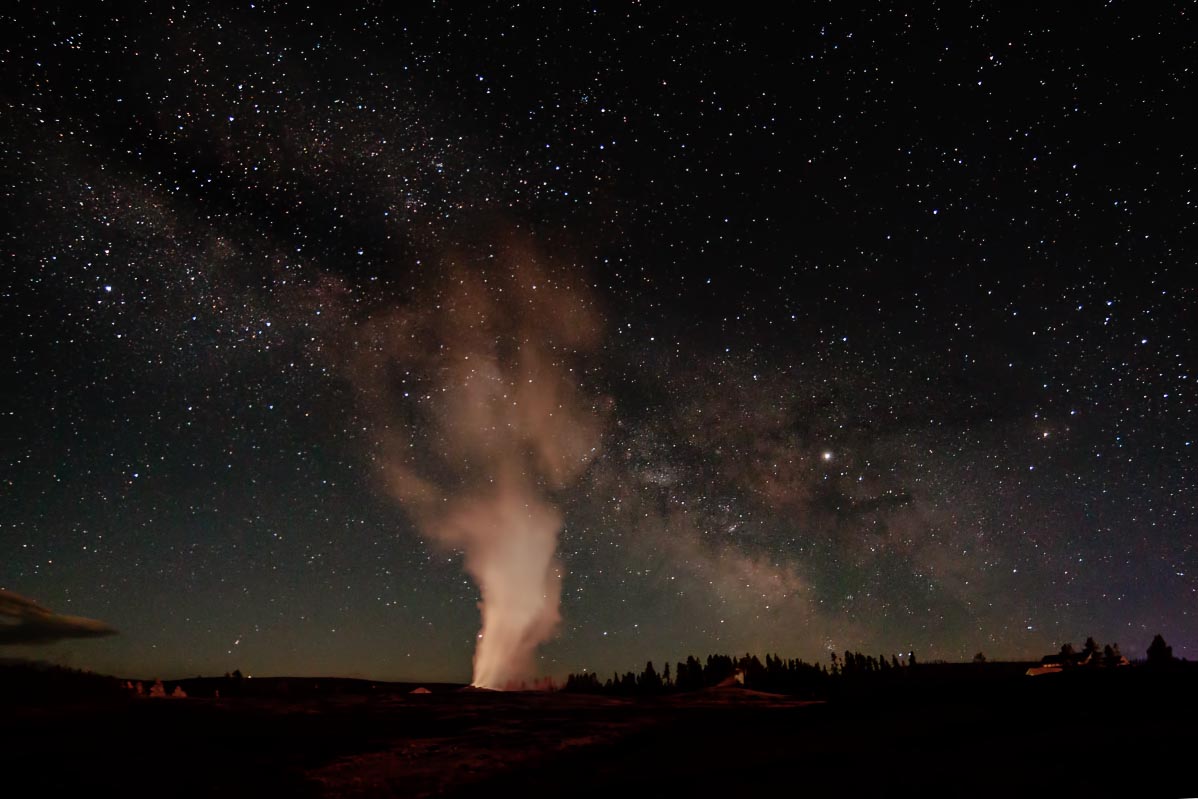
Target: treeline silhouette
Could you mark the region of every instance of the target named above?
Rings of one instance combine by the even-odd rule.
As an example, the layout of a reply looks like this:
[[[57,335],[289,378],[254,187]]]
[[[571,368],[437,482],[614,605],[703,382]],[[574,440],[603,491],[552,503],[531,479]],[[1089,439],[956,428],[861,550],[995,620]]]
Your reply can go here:
[[[860,652],[846,651],[842,654],[830,653],[829,664],[819,664],[767,654],[763,663],[756,655],[709,655],[702,661],[692,655],[677,663],[672,673],[668,662],[660,674],[650,660],[641,672],[616,673],[604,681],[594,672],[570,673],[561,689],[567,692],[627,696],[647,696],[696,691],[728,684],[739,684],[748,689],[804,697],[823,697],[846,690],[870,689],[912,680],[974,679],[986,675],[997,677],[1023,674],[1029,663],[988,663],[984,653],[978,652],[971,663],[948,663],[938,661],[926,666],[918,663],[915,653],[911,651],[902,661],[896,656],[873,656]],[[1055,663],[1072,672],[1113,671],[1130,664],[1120,653],[1118,643],[1100,647],[1091,636],[1079,653],[1069,644],[1063,645],[1059,654],[1045,656],[1040,663]],[[1157,633],[1146,651],[1146,659],[1139,662],[1150,671],[1190,670],[1194,664],[1176,659],[1161,635]]]
[[[650,695],[695,691],[733,683],[740,684],[748,689],[801,696],[816,696],[825,694],[830,686],[839,683],[897,679],[918,663],[913,652],[902,662],[896,657],[874,656],[859,652],[846,651],[842,656],[832,652],[830,665],[808,663],[801,659],[787,659],[767,653],[764,663],[756,655],[748,654],[738,657],[727,655],[708,655],[704,662],[692,655],[676,665],[672,675],[668,662],[660,674],[650,660],[641,672],[616,673],[603,682],[594,671],[568,675],[562,690],[569,692],[620,695]]]

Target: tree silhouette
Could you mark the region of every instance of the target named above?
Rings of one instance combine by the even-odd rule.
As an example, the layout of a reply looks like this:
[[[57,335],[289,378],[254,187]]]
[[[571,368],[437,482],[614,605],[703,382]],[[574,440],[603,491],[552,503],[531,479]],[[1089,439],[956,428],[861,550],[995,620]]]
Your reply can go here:
[[[715,686],[732,675],[735,667],[732,658],[726,655],[709,655],[706,660],[706,664],[703,669],[703,683],[707,686]]]
[[[1161,634],[1156,634],[1147,650],[1147,660],[1150,665],[1163,665],[1171,663],[1173,659],[1172,647],[1167,645]]]
[[[649,661],[637,682],[640,693],[649,694],[660,693],[663,686],[662,680],[656,671],[651,661]]]
[[[599,681],[597,675],[593,672],[585,672],[581,674],[574,674],[572,673],[568,675],[563,690],[567,692],[584,693],[599,693],[604,690]]]
[[[1104,661],[1107,666],[1117,666],[1123,657],[1120,652],[1118,642],[1111,644],[1107,644],[1104,649]]]
[[[683,691],[692,691],[703,687],[703,670],[700,661],[693,656],[688,656],[686,662],[677,662],[674,681],[676,690]]]
[[[742,671],[744,679],[744,684],[748,687],[760,688],[764,685],[767,679],[767,671],[765,666],[761,662],[756,655],[745,654],[736,665]]]

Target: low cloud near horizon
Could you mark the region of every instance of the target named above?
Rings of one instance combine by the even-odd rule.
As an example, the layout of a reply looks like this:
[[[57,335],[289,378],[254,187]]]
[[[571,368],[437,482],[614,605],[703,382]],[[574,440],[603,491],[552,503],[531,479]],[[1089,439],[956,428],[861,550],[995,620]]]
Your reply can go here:
[[[33,645],[50,644],[63,639],[101,637],[117,635],[118,631],[102,621],[81,617],[58,614],[32,600],[5,589],[0,589],[0,645]]]

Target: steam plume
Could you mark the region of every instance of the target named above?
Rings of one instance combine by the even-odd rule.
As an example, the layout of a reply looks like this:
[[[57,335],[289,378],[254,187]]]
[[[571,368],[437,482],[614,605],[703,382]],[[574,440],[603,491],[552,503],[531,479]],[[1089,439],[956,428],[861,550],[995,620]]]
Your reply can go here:
[[[482,625],[474,660],[474,685],[492,688],[507,688],[533,677],[535,648],[552,636],[558,624],[562,570],[555,553],[564,518],[553,502],[553,493],[567,487],[588,466],[598,446],[600,423],[594,404],[580,393],[574,361],[595,347],[600,327],[586,292],[564,270],[549,271],[525,245],[512,245],[473,262],[460,256],[448,262],[443,283],[409,309],[372,319],[358,345],[357,379],[385,427],[377,455],[388,487],[430,540],[464,552],[464,568],[480,588]]]

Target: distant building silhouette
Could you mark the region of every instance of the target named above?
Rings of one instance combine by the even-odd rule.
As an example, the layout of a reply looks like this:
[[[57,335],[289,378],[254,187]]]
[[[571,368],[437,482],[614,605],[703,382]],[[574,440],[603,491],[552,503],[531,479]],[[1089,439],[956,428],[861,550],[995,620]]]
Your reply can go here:
[[[1118,652],[1118,644],[1108,645],[1105,650],[1100,650],[1092,638],[1088,638],[1085,646],[1081,652],[1075,651],[1071,644],[1065,643],[1058,654],[1044,656],[1041,660],[1040,665],[1030,668],[1024,673],[1028,676],[1040,676],[1061,673],[1065,671],[1081,668],[1112,668],[1128,666],[1130,662]]]

